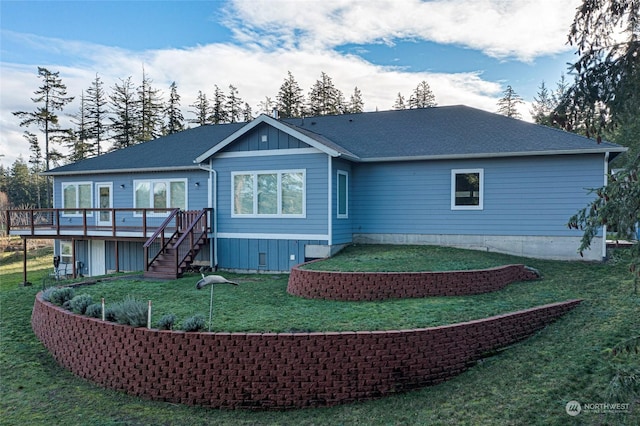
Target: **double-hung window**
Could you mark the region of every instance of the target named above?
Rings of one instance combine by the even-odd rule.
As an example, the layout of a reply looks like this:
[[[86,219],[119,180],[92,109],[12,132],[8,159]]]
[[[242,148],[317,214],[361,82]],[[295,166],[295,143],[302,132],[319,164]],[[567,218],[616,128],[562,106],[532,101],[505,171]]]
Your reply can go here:
[[[78,209],[88,208],[87,209],[92,208],[92,184],[89,182],[78,182],[76,183],[63,183],[62,186],[63,215],[68,216],[80,216],[83,214]],[[87,215],[92,215],[92,212],[87,212]]]
[[[453,169],[451,172],[451,210],[483,210],[484,194],[484,169]]]
[[[236,217],[278,217],[301,218],[306,216],[306,193],[305,170],[284,170],[278,171],[232,172],[232,190],[233,198],[231,216]]]
[[[186,209],[186,179],[178,180],[140,180],[134,181],[134,208],[144,208],[167,209],[175,208]],[[163,215],[168,214],[166,210],[158,210],[150,214]],[[139,215],[142,213],[138,210],[135,214]]]

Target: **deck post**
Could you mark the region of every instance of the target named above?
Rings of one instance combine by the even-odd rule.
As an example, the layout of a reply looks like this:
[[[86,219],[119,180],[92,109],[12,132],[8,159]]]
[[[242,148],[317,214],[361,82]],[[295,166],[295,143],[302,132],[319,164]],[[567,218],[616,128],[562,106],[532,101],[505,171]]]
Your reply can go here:
[[[27,277],[27,240],[26,238],[22,238],[23,242],[23,281],[22,286],[28,286],[32,284],[28,282]]]
[[[117,240],[114,241],[115,249],[115,267],[116,273],[119,273],[120,272],[119,263],[119,241]]]

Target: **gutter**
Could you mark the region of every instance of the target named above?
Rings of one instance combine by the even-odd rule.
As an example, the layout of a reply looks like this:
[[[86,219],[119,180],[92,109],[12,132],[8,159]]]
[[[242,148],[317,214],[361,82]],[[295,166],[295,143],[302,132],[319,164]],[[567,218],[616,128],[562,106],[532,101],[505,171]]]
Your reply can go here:
[[[139,168],[117,169],[90,170],[72,171],[63,171],[57,172],[53,171],[41,172],[40,176],[55,176],[60,175],[60,176],[83,175],[107,174],[124,173],[160,172],[182,170],[198,170],[199,166],[164,166],[166,167],[150,168]]]

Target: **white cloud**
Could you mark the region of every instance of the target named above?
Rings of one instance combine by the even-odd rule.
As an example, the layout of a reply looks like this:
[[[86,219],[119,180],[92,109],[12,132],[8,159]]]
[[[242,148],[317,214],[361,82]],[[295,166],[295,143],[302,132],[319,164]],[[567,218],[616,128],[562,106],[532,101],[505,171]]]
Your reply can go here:
[[[432,1],[410,0],[355,0],[300,1],[234,0],[232,9],[228,9],[229,23],[241,41],[252,40],[266,47],[277,45],[302,48],[331,48],[345,44],[391,43],[399,39],[417,39],[459,45],[481,51],[490,56],[500,58],[513,57],[528,62],[538,56],[553,54],[569,50],[565,44],[568,30],[580,0],[559,1],[555,0],[440,0]]]

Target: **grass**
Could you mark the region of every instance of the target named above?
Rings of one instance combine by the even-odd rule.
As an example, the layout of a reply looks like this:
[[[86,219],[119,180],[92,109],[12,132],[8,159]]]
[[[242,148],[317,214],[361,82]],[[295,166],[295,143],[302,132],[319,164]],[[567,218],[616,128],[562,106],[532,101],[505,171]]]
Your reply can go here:
[[[99,387],[78,378],[58,366],[32,333],[30,326],[31,308],[39,286],[21,287],[21,259],[18,266],[0,261],[0,424],[65,425],[328,425],[407,425],[440,424],[491,425],[640,424],[640,399],[624,394],[610,384],[617,371],[638,369],[638,355],[630,351],[613,358],[611,349],[629,337],[640,334],[640,298],[632,293],[632,284],[622,252],[606,264],[598,264],[525,260],[501,255],[497,259],[506,263],[525,263],[542,271],[545,280],[534,283],[513,284],[500,293],[504,302],[485,296],[451,299],[447,308],[444,299],[437,309],[450,317],[466,315],[480,305],[493,303],[501,310],[508,310],[517,299],[530,304],[577,297],[585,300],[577,309],[532,337],[478,364],[465,373],[443,384],[378,400],[325,408],[274,412],[226,411],[148,401]],[[293,306],[282,293],[288,276],[230,275],[241,282],[239,287],[219,286],[215,288],[215,326],[222,318],[241,316],[239,311],[261,310],[253,317],[282,315]],[[632,413],[584,413],[572,418],[565,413],[565,405],[570,399],[586,403],[632,403]],[[208,314],[209,290],[195,291],[195,276],[181,280],[175,294],[182,298],[185,292],[195,292],[192,310]],[[50,268],[50,253],[45,260],[31,259],[29,265],[29,281],[36,283]],[[269,287],[274,300],[268,301],[270,296],[256,297],[258,287]],[[405,317],[429,316],[429,308],[424,306],[416,315],[405,311]],[[234,298],[240,301],[233,312],[222,308]],[[157,318],[161,316],[159,302],[152,296]],[[382,318],[403,316],[382,311],[377,316]],[[163,284],[144,281],[145,285],[159,290]],[[329,304],[323,312],[332,312],[338,305]],[[289,316],[312,315],[304,310]],[[344,315],[357,304],[346,304]],[[105,293],[111,283],[99,283]],[[311,327],[304,320],[295,327]],[[131,281],[130,288],[144,283]],[[367,325],[382,321],[370,318]],[[320,326],[334,320],[317,321]],[[237,324],[238,328],[254,326]]]

